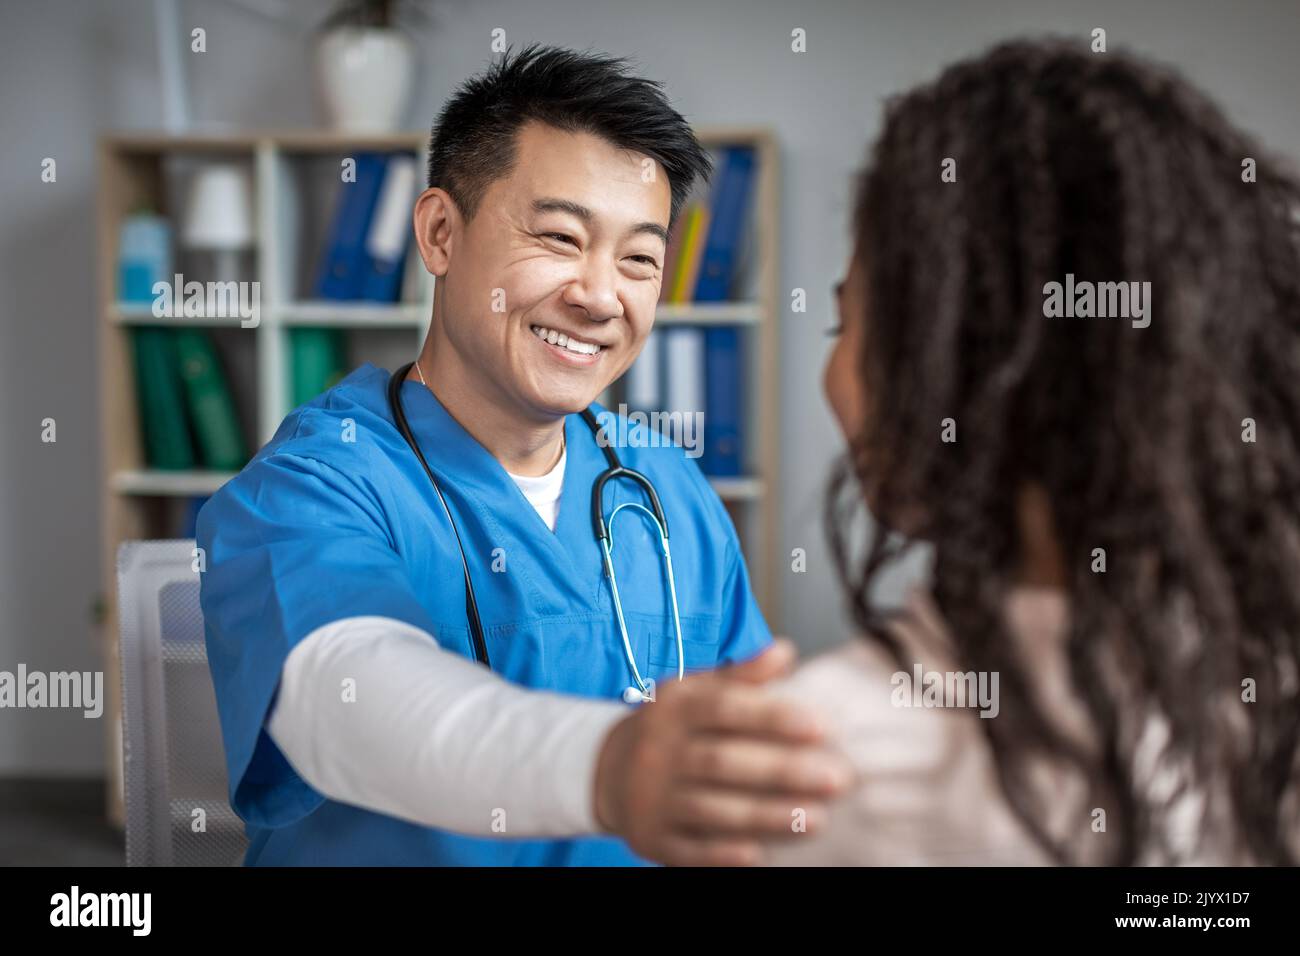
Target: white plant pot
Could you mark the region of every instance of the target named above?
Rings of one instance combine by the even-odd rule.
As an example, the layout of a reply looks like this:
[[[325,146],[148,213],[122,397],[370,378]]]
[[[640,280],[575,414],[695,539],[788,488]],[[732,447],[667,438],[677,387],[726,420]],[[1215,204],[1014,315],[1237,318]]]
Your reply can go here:
[[[373,27],[339,27],[326,32],[318,38],[315,54],[318,86],[331,126],[341,131],[375,133],[396,131],[402,122],[412,86],[415,55],[413,43],[406,34],[396,29]]]

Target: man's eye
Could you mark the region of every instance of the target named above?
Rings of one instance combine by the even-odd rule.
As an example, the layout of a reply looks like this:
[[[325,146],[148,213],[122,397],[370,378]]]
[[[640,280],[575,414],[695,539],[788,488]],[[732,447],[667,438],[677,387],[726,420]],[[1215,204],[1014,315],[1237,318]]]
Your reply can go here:
[[[556,233],[546,233],[542,235],[547,238],[551,238],[561,242],[565,242],[576,245],[576,241],[570,236],[566,234]]]
[[[630,258],[639,263],[644,264],[653,268],[658,266],[657,262],[653,257],[645,255],[637,255],[630,257]]]

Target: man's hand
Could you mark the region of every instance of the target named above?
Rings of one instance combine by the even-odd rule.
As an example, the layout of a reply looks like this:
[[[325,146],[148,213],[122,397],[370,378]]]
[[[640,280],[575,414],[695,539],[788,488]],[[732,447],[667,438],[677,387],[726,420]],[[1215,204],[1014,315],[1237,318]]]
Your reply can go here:
[[[792,701],[772,698],[758,686],[787,672],[796,654],[789,640],[779,640],[759,656],[745,663],[656,684],[656,702],[644,704],[610,731],[598,758],[595,787],[595,814],[603,828],[622,837],[635,852],[651,860],[674,865],[751,865],[760,861],[761,840],[794,836],[794,809],[801,808],[807,833],[824,826],[827,802],[850,786],[854,773],[843,758],[823,748],[824,731],[816,715]]]

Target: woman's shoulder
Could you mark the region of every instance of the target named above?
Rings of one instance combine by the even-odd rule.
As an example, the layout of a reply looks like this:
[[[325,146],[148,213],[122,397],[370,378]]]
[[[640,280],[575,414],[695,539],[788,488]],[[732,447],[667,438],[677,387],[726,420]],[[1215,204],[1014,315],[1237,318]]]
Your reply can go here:
[[[923,673],[951,670],[950,643],[936,610],[924,592],[914,591],[887,627],[888,642],[885,636],[859,635],[844,644],[805,660],[790,676],[772,685],[773,692],[798,698],[822,713],[840,734],[866,725],[872,728],[899,727],[911,743],[940,742],[942,737],[963,731],[932,709],[937,720],[916,720],[910,713],[915,695],[911,692],[918,666]]]
[[[862,692],[878,690],[882,684],[887,688],[890,675],[895,669],[886,650],[869,642],[868,638],[857,636],[846,643],[820,653],[801,662],[794,672],[770,686],[774,692],[809,700],[823,698],[838,711],[847,710],[853,703],[877,701],[877,694]]]
[[[912,595],[900,623],[891,627],[902,661],[878,638],[861,637],[806,661],[792,675],[772,685],[773,692],[801,701],[822,715],[828,727],[831,745],[844,754],[857,772],[858,784],[832,808],[828,825],[820,834],[796,835],[769,847],[769,862],[776,865],[1038,864],[1046,859],[1005,803],[976,709],[928,705],[913,692],[916,666],[927,672],[949,669],[948,645],[942,623],[924,595]]]
[[[913,690],[916,665],[928,673],[946,663],[946,658],[936,654],[917,653],[917,644],[906,638],[899,644],[905,661],[901,665],[887,646],[876,637],[857,636],[849,642],[805,660],[791,675],[770,685],[771,692],[798,700],[822,716],[834,743],[852,759],[861,774],[898,776],[905,773],[939,778],[953,759],[979,735],[979,728],[966,719],[973,715],[939,707],[925,707]]]

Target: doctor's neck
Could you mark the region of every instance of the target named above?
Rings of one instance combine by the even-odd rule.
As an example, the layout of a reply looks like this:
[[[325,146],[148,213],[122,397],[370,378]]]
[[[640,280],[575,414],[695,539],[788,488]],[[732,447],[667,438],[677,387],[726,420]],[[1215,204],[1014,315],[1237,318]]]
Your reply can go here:
[[[539,476],[547,474],[557,465],[564,450],[564,415],[550,421],[523,413],[495,383],[463,362],[445,342],[435,349],[432,331],[407,378],[419,381],[430,390],[450,415],[498,461],[508,473],[523,476]]]

